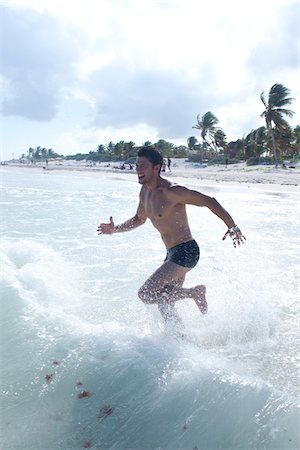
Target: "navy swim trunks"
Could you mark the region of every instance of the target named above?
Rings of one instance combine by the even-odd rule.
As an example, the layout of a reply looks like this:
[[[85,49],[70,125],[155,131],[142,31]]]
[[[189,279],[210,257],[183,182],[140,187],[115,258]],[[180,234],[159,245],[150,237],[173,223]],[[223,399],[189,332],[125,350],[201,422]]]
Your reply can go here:
[[[167,255],[164,261],[171,261],[183,267],[191,268],[195,267],[198,262],[200,255],[200,250],[198,245],[195,240],[190,240],[192,241],[185,242],[177,245],[167,250]]]

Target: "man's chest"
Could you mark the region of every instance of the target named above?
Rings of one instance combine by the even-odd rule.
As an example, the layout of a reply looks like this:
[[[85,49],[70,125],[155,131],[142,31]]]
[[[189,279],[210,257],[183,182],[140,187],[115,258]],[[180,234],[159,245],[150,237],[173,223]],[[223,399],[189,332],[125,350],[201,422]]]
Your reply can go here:
[[[169,215],[174,207],[174,205],[168,198],[163,189],[158,191],[145,193],[143,201],[143,205],[146,213],[149,218],[153,220],[158,220],[156,219],[162,218]]]

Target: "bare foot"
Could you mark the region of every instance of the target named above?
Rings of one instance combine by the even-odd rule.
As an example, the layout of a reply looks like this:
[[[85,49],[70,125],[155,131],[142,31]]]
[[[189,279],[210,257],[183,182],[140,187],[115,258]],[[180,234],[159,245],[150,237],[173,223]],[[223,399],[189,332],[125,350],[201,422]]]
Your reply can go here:
[[[194,288],[194,293],[193,298],[195,302],[202,314],[206,314],[208,309],[206,298],[205,299],[206,287],[203,285],[199,285]]]

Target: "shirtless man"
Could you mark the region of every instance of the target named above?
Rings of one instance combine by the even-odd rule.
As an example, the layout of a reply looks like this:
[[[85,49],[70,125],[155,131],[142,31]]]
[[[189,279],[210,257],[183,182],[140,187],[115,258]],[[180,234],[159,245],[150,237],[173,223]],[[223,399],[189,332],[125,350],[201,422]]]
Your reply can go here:
[[[200,253],[199,248],[190,231],[186,211],[187,204],[208,208],[225,223],[229,230],[224,235],[223,240],[228,236],[232,237],[234,246],[244,243],[245,238],[227,211],[213,198],[182,186],[176,185],[160,176],[160,172],[163,162],[163,158],[159,151],[149,146],[145,146],[139,149],[136,165],[139,184],[142,185],[139,197],[139,203],[136,214],[130,219],[119,225],[115,225],[112,216],[109,223],[101,223],[97,230],[98,234],[112,234],[131,230],[143,224],[149,218],[154,226],[160,233],[167,250],[167,254],[163,263],[149,278],[138,291],[138,296],[146,304],[157,304],[163,317],[166,321],[170,319],[181,322],[174,307],[176,301],[187,298],[193,299],[203,315],[207,312],[207,304],[205,295],[206,289],[204,285],[200,285],[190,288],[184,288],[183,285],[186,275],[198,262]]]

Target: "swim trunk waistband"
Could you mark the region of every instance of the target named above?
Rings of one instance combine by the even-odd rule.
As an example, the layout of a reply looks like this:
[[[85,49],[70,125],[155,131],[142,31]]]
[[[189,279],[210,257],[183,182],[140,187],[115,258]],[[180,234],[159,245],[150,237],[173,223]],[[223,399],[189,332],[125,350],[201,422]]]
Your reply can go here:
[[[200,254],[200,250],[198,245],[195,240],[190,240],[192,241],[185,242],[177,245],[167,250],[167,255],[164,262],[171,261],[183,267],[191,268],[195,267],[199,260]]]

